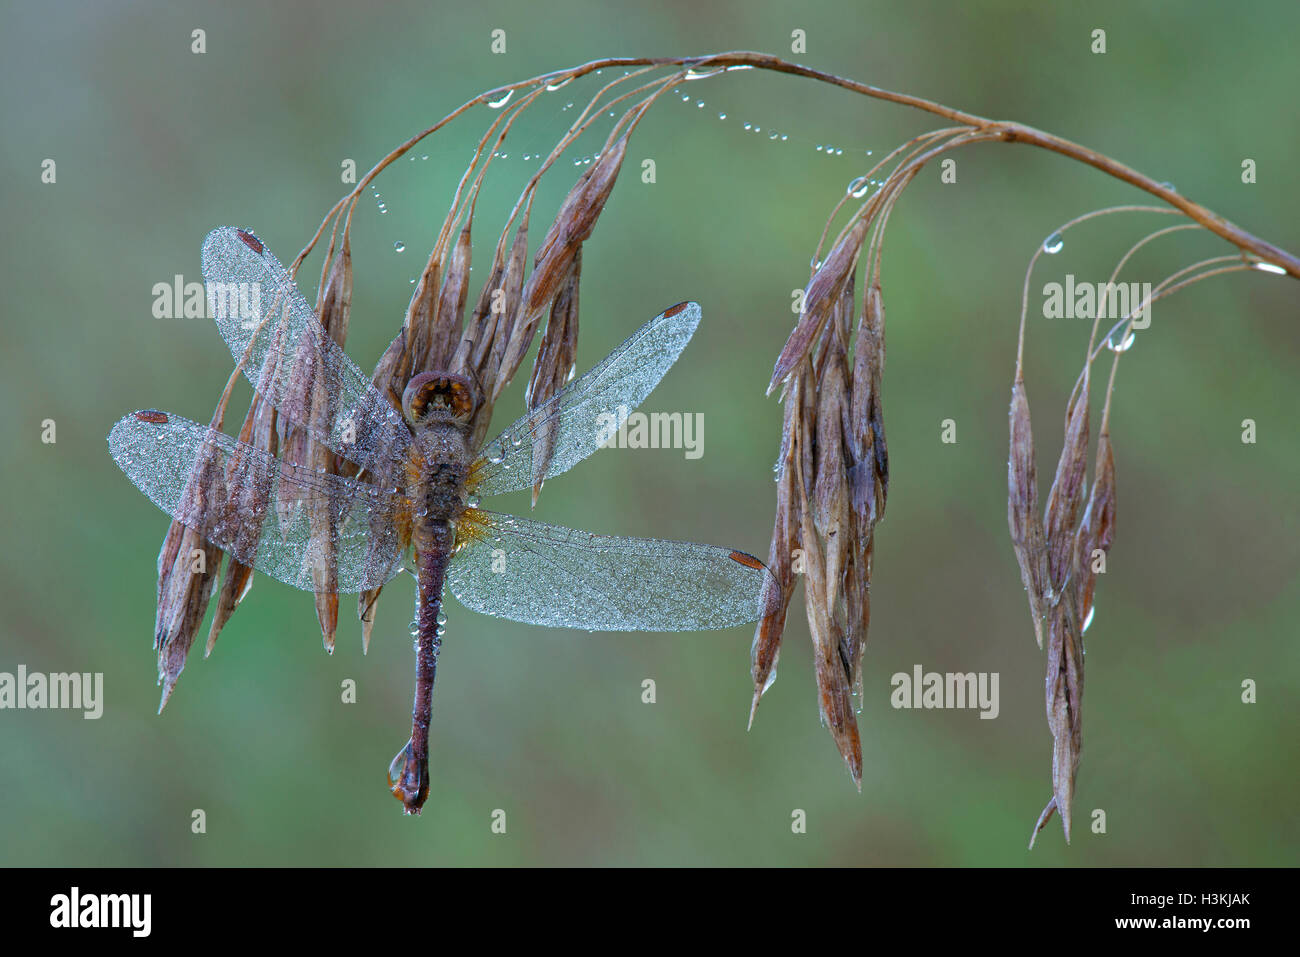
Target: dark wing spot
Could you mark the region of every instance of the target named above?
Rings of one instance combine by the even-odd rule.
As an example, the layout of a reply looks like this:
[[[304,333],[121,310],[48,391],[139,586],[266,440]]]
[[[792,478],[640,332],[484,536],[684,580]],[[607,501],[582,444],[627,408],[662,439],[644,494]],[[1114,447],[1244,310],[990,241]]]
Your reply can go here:
[[[761,569],[765,568],[764,563],[757,558],[741,551],[731,551],[729,557],[734,561],[746,567],[754,569]]]
[[[673,306],[664,312],[664,318],[670,318],[680,313],[690,304],[689,301],[684,301]]]
[[[134,413],[135,417],[140,421],[157,424],[165,424],[169,422],[169,417],[166,413],[156,410],[142,410]]]
[[[260,255],[264,249],[262,242],[254,235],[250,232],[242,230],[236,230],[238,236],[243,242]]]

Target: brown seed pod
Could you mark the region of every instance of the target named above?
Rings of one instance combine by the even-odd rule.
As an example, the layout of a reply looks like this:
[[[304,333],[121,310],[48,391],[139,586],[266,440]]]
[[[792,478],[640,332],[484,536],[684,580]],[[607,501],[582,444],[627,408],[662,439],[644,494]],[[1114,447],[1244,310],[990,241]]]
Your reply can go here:
[[[1086,473],[1089,430],[1088,409],[1088,375],[1086,371],[1067,411],[1063,447],[1047,502],[1043,521],[1047,552],[1049,603],[1054,604],[1060,601],[1061,593],[1073,567],[1076,535],[1083,498],[1083,490]]]
[[[158,712],[163,710],[184,667],[185,659],[197,633],[217,581],[223,552],[218,546],[207,544],[204,529],[172,521],[158,558],[158,596],[154,646],[158,656],[159,680],[163,687]],[[197,457],[177,511],[188,516],[202,516],[214,524],[225,510],[225,474],[214,447],[207,446],[211,450]],[[224,406],[219,406],[212,428],[219,429]]]
[[[542,338],[525,393],[525,402],[530,412],[535,412],[563,389],[574,367],[578,332],[578,310],[582,255],[580,248],[573,261],[570,275],[552,305],[550,318]],[[532,505],[536,505],[553,453],[559,425],[558,419],[552,417],[548,421],[540,423],[533,435],[533,479]]]
[[[815,272],[805,291],[803,305],[798,321],[776,361],[771,379],[767,388],[768,395],[782,382],[809,352],[817,336],[854,272],[868,227],[867,220],[859,220],[839,242]]]
[[[1019,566],[1028,601],[1037,644],[1041,648],[1043,644],[1043,621],[1047,612],[1049,583],[1045,534],[1038,509],[1036,467],[1030,413],[1022,376],[1018,372],[1013,387],[1009,414],[1010,432],[1010,450],[1008,462],[1008,523],[1013,547]]]
[[[1113,453],[1108,430],[1103,423],[1095,455],[1093,484],[1076,539],[1075,593],[1081,630],[1087,627],[1092,617],[1094,593],[1098,574],[1097,561],[1108,555],[1113,539],[1116,513],[1115,480]]]

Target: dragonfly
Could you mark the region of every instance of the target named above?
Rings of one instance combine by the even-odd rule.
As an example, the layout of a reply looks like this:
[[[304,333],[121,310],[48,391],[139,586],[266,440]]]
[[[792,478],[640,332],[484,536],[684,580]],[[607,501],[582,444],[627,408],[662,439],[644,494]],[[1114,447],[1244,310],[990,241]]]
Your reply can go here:
[[[253,232],[224,226],[206,236],[201,263],[210,301],[232,290],[259,290],[254,310],[211,308],[220,333],[249,381],[287,420],[360,470],[357,478],[286,462],[211,427],[156,409],[141,410],[119,419],[107,437],[112,456],[131,481],[166,513],[242,563],[299,589],[319,592],[325,579],[340,593],[368,593],[410,567],[416,576],[415,688],[411,736],[389,766],[388,785],[407,814],[419,814],[429,792],[428,739],[446,590],[470,610],[534,625],[602,631],[689,631],[725,628],[754,621],[778,606],[781,588],[761,560],[735,548],[685,542],[595,534],[483,509],[481,498],[535,487],[544,478],[565,472],[607,443],[675,362],[701,322],[700,305],[684,301],[653,318],[598,364],[478,449],[471,448],[470,421],[483,398],[471,378],[445,370],[420,372],[408,381],[398,410],[330,337],[286,270]],[[256,507],[220,508],[195,482],[206,464],[208,471],[260,489]],[[315,401],[303,400],[303,357],[309,357]]]

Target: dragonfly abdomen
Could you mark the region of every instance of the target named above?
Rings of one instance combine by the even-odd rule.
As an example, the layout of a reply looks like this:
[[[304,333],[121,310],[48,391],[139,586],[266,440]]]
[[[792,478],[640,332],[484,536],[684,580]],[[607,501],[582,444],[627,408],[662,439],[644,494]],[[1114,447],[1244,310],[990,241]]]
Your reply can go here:
[[[454,535],[449,522],[425,518],[417,522],[414,531],[418,580],[415,685],[411,737],[404,752],[405,758],[400,773],[390,776],[390,788],[409,814],[418,814],[428,795],[428,735],[431,718],[431,702],[441,641],[441,598],[447,564]]]

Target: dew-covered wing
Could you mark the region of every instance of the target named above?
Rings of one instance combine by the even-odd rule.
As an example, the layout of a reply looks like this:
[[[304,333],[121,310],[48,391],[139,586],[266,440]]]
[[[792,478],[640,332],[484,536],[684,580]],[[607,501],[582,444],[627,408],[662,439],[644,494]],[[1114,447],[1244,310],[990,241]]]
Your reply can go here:
[[[206,236],[202,250],[202,266],[210,310],[222,336],[252,385],[293,422],[305,428],[313,438],[359,466],[386,475],[385,463],[404,454],[410,443],[410,432],[399,413],[327,333],[281,263],[253,234],[231,227],[219,227]]]
[[[315,592],[314,578],[332,554],[336,556],[339,593],[352,593],[378,587],[398,573],[409,536],[410,508],[406,496],[352,480],[282,462],[211,427],[166,413],[149,410],[126,415],[113,426],[108,438],[112,456],[133,483],[159,507],[180,522],[195,529],[239,561],[294,587]],[[240,498],[223,489],[216,495],[193,488],[191,475],[200,472],[241,476],[242,488],[257,487],[262,493],[253,509],[224,505]],[[287,521],[280,520],[276,497],[291,493],[294,507],[286,510]],[[220,470],[194,469],[199,460],[212,461]],[[312,535],[313,519],[316,529],[328,529],[328,535]]]
[[[547,402],[523,416],[484,447],[482,457],[475,465],[471,480],[477,494],[492,495],[533,487],[541,478],[534,463],[534,435],[545,428],[554,430],[554,447],[545,476],[559,475],[595,452],[603,444],[610,440],[669,370],[691,338],[702,316],[698,303],[688,302],[676,305],[643,326],[611,354]]]
[[[694,543],[601,535],[471,508],[462,519],[462,545],[450,561],[446,587],[465,607],[487,614],[537,625],[607,631],[685,631],[723,628],[751,622],[770,611],[779,600],[780,587],[761,561],[735,549]]]

